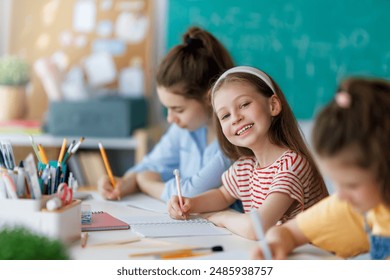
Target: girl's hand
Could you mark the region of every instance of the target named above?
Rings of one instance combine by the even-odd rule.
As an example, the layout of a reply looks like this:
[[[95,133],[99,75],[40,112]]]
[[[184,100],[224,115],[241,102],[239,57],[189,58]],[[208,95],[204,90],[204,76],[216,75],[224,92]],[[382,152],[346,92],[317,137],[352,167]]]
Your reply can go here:
[[[175,195],[173,196],[172,196],[168,203],[168,212],[171,218],[184,220],[182,219],[188,219],[190,213],[191,205],[191,199],[189,198],[182,197],[183,205],[183,207],[180,207],[180,204],[179,197]]]
[[[280,246],[280,244],[272,244],[268,243],[269,246],[271,251],[272,257],[272,259],[277,260],[282,260],[287,259],[287,252],[285,251],[283,246]],[[260,246],[256,246],[251,253],[251,259],[260,259],[264,260],[265,258],[262,248]]]

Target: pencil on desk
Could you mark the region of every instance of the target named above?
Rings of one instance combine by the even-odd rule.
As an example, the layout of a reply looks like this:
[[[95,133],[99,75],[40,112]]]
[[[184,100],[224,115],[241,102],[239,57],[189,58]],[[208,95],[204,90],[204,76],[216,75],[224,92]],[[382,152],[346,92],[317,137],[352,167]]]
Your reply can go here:
[[[151,256],[163,259],[176,258],[181,258],[199,255],[202,255],[206,253],[218,252],[222,252],[224,247],[220,246],[214,246],[209,248],[207,247],[203,247],[184,249],[169,250],[161,251],[163,250],[157,251],[152,251],[143,253],[139,253],[129,254],[129,257],[144,257]]]
[[[87,243],[88,237],[89,236],[88,232],[83,232],[81,236],[81,247],[84,248],[85,248]]]
[[[99,142],[99,147],[104,163],[107,173],[109,177],[110,182],[114,189],[116,186],[116,182],[114,177],[113,176],[111,168],[109,163],[108,160],[106,153],[102,144],[100,143]]]

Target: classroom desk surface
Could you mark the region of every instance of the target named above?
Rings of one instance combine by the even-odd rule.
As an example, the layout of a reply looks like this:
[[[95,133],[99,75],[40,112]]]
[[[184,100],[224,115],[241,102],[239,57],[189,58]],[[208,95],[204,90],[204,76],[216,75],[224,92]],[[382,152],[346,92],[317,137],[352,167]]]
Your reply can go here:
[[[173,249],[179,249],[193,247],[211,247],[219,245],[224,247],[224,252],[200,257],[202,259],[249,259],[251,250],[258,245],[256,241],[246,239],[234,234],[213,236],[194,236],[159,238],[143,238],[139,241],[121,245],[108,245],[96,246],[95,240],[106,241],[104,237],[111,241],[116,238],[123,239],[136,238],[139,234],[131,230],[116,230],[112,231],[105,231],[89,232],[89,236],[86,247],[81,248],[81,241],[77,241],[71,244],[69,248],[72,259],[97,260],[123,260],[130,259],[129,254],[150,252],[151,251],[163,251]],[[127,205],[135,199],[131,196],[119,201],[108,201],[103,199],[95,192],[90,192],[92,199],[83,200],[82,204],[89,204],[92,211],[105,211],[118,218],[124,220],[130,216],[136,216],[157,215],[159,213]],[[295,250],[290,259],[327,259],[334,258],[333,255],[310,245],[305,245]],[[142,194],[137,194],[137,199],[149,198]],[[154,257],[139,257],[135,259],[154,259]],[[163,209],[165,205],[160,201],[160,209]]]

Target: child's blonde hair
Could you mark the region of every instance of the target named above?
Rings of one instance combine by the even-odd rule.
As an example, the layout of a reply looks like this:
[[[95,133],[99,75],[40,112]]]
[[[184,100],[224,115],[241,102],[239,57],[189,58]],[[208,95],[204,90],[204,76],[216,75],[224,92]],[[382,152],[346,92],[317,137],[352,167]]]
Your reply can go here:
[[[335,97],[321,112],[317,117],[314,126],[312,139],[314,148],[317,153],[320,157],[331,157],[336,156],[341,152],[347,151],[351,154],[346,160],[348,164],[352,164],[364,169],[370,170],[375,176],[380,186],[380,190],[384,203],[390,206],[390,83],[386,80],[362,78],[351,78],[346,80],[342,83]]]

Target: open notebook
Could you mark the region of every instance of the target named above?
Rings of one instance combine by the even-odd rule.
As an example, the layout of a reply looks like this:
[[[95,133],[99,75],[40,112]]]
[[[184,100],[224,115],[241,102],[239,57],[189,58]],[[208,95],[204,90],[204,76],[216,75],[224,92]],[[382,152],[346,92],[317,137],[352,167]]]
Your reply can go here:
[[[132,229],[146,237],[165,237],[188,236],[226,235],[231,234],[231,232],[223,228],[218,227],[205,219],[197,217],[192,217],[187,220],[176,220],[171,218],[167,215],[155,215],[153,216],[147,216],[129,217],[124,220],[131,225]]]

